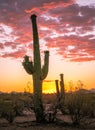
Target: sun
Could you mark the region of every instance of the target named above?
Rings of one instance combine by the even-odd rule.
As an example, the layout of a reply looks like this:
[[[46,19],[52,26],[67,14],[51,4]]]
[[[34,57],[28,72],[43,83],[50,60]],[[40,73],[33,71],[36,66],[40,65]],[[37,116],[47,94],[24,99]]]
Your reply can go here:
[[[56,93],[56,89],[55,82],[53,81],[49,81],[51,82],[43,82],[43,93]]]

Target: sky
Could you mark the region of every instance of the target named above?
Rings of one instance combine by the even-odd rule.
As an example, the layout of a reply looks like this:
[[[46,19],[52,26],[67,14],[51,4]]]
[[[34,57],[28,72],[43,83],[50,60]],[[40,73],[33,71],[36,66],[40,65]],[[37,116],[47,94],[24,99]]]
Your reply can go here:
[[[30,56],[31,59],[33,59],[33,44],[32,27],[30,17],[33,13],[37,15],[37,23],[39,35],[40,48],[41,56],[41,63],[43,66],[44,52],[45,50],[49,50],[50,54],[49,59],[49,70],[47,78],[43,82],[43,92],[48,93],[55,92],[55,81],[56,79],[60,80],[60,74],[64,73],[65,89],[70,90],[70,83],[73,82],[73,87],[76,87],[78,81],[81,81],[85,89],[90,89],[95,88],[95,0],[26,0],[0,0],[0,91],[9,92],[14,91],[21,92],[25,91],[29,91],[29,86],[32,93],[33,89],[32,80],[32,76],[27,74],[22,66],[23,58],[26,55]]]

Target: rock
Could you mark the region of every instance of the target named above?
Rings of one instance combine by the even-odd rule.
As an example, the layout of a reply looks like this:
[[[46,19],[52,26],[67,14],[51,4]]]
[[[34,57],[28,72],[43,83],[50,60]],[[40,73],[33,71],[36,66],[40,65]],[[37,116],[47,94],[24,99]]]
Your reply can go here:
[[[95,129],[95,118],[88,118],[81,120],[80,125],[81,127],[86,128],[91,128]]]
[[[24,110],[22,112],[23,115],[30,116],[35,116],[35,114],[33,110],[26,108],[24,108]]]
[[[64,115],[61,113],[57,113],[56,116],[57,119],[63,121],[63,122],[72,123],[72,119],[71,119],[70,115]]]
[[[5,127],[9,126],[9,122],[4,118],[0,118],[0,126]]]
[[[13,123],[17,125],[18,126],[23,127],[27,127],[32,125],[32,122],[36,120],[35,116],[19,116],[15,118]]]

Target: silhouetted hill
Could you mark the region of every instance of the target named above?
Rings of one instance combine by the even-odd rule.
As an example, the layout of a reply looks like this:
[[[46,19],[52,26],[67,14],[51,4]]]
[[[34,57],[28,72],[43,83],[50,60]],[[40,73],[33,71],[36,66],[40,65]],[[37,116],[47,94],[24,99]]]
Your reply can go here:
[[[89,91],[95,93],[95,88],[93,88]]]
[[[86,93],[95,93],[95,89],[93,88],[89,90],[85,89],[81,89],[75,92]]]

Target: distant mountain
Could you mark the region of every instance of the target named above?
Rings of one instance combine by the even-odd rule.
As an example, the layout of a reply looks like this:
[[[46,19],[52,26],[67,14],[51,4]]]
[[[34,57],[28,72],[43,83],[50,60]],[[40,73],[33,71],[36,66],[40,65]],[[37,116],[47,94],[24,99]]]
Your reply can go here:
[[[95,93],[95,88],[93,88],[89,90],[85,89],[80,89],[75,92],[82,93]]]
[[[76,92],[85,93],[89,93],[89,90],[85,89],[80,89]]]
[[[90,89],[90,93],[91,92],[95,93],[95,88],[91,88],[93,89]]]
[[[4,92],[0,91],[0,95],[1,94]]]

